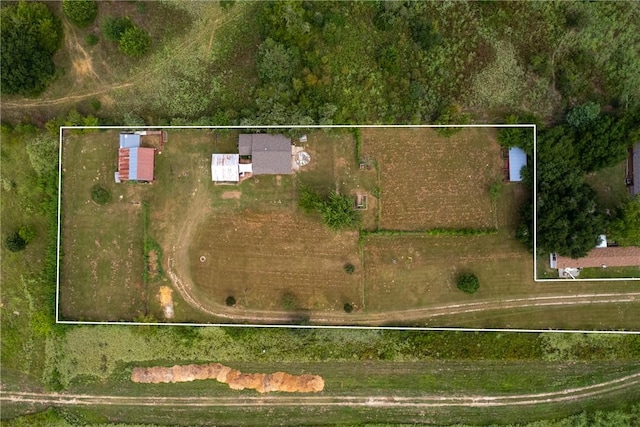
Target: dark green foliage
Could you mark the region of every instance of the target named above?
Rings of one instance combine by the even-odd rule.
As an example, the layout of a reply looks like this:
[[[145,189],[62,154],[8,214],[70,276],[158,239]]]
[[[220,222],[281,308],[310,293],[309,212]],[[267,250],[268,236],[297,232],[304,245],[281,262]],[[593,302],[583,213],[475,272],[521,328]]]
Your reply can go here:
[[[343,195],[332,190],[328,198],[324,203],[321,212],[324,222],[331,228],[335,230],[351,227],[358,223],[359,219],[358,212],[355,210],[353,197],[348,195]]]
[[[90,103],[91,106],[94,111],[99,111],[101,107],[101,102],[97,99],[92,99]]]
[[[235,297],[232,296],[228,296],[225,300],[226,307],[227,306],[231,307],[234,306],[236,304],[236,300]]]
[[[599,235],[603,233],[605,224],[603,215],[599,212],[595,199],[595,191],[584,182],[583,173],[573,147],[574,134],[561,126],[546,132],[540,136],[538,146],[538,167],[537,236],[538,248],[548,252],[556,252],[562,255],[576,258],[584,256],[597,245]]]
[[[574,144],[577,153],[579,153],[580,163],[580,167],[586,172],[592,172],[615,164],[626,158],[628,146],[636,142],[636,136],[625,119],[617,119],[606,114],[595,119],[581,132],[577,133]]]
[[[15,94],[34,95],[42,92],[55,73],[55,68],[52,57],[58,48],[62,37],[62,28],[60,23],[43,3],[31,2],[20,2],[16,5],[3,6],[0,12],[1,25],[1,91],[6,94]]]
[[[439,112],[434,124],[446,125],[459,124],[469,124],[469,116],[461,112],[459,105],[453,104],[444,108]],[[463,128],[457,127],[440,127],[435,129],[441,136],[449,137],[460,131]]]
[[[134,27],[133,22],[127,17],[107,17],[103,22],[101,28],[104,37],[108,40],[114,42],[118,42],[126,30]]]
[[[609,230],[609,238],[621,245],[626,246],[640,246],[640,195],[636,195],[633,199],[629,200],[624,206],[622,206],[620,215],[612,223]]]
[[[90,46],[95,46],[99,41],[99,37],[96,35],[92,33],[85,35],[85,42]]]
[[[351,263],[346,263],[343,268],[344,268],[344,271],[348,274],[353,274],[355,271],[355,266]]]
[[[298,71],[299,63],[299,52],[295,49],[285,47],[283,44],[275,42],[272,38],[267,38],[259,47],[257,61],[258,75],[264,82],[276,84],[282,82],[286,83],[290,81],[294,74]]]
[[[350,313],[352,312],[354,308],[352,304],[350,303],[346,303],[343,305],[343,309],[346,313]]]
[[[600,114],[601,108],[599,104],[590,101],[574,108],[568,112],[566,119],[567,123],[574,128],[580,130],[584,129],[590,125]]]
[[[411,38],[424,50],[428,50],[432,47],[441,43],[442,39],[441,35],[435,30],[432,23],[428,18],[418,15],[411,21],[409,25]]]
[[[534,208],[533,204],[533,200],[530,199],[521,206],[519,210],[520,222],[516,230],[515,236],[517,240],[521,242],[529,251],[533,252],[533,212]]]
[[[8,250],[12,252],[17,252],[21,251],[25,249],[27,244],[25,240],[21,237],[18,231],[16,231],[5,238],[5,244]]]
[[[96,1],[92,0],[63,0],[63,10],[68,19],[79,27],[86,27],[94,21],[98,12],[98,6]]]
[[[323,204],[323,198],[321,194],[308,185],[303,184],[299,187],[298,194],[298,206],[303,209],[306,213],[310,213],[321,209]]]
[[[110,192],[104,187],[98,184],[97,184],[92,187],[91,194],[92,200],[99,205],[103,205],[109,202],[111,198]]]
[[[529,155],[533,156],[534,132],[533,127],[510,127],[506,128],[500,128],[498,131],[498,141],[502,146],[507,148],[514,147],[519,147]],[[538,120],[533,115],[526,115],[518,116],[513,114],[508,116],[505,121],[506,124],[537,124]]]
[[[361,153],[361,145],[362,141],[361,132],[360,128],[353,128],[352,130],[355,140],[355,155],[356,165],[360,164],[362,160]]]
[[[479,288],[479,281],[476,275],[468,273],[459,275],[456,281],[457,288],[464,292],[470,294],[474,294]]]
[[[490,196],[492,203],[496,203],[500,195],[500,193],[502,189],[502,184],[500,181],[496,181],[490,186],[489,190]]]
[[[119,48],[121,52],[128,56],[137,57],[143,56],[148,50],[151,45],[151,38],[146,31],[136,26],[126,29],[122,34],[119,40]]]

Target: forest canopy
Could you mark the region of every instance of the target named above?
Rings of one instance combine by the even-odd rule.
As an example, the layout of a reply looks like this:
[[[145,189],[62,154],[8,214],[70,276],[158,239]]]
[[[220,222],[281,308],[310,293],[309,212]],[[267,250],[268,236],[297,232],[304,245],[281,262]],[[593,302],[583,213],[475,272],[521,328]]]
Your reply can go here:
[[[35,95],[43,91],[56,72],[52,56],[59,48],[62,36],[62,29],[60,21],[52,15],[44,3],[22,1],[18,4],[4,7],[0,10],[2,24],[1,29],[1,85],[2,93],[9,94]]]

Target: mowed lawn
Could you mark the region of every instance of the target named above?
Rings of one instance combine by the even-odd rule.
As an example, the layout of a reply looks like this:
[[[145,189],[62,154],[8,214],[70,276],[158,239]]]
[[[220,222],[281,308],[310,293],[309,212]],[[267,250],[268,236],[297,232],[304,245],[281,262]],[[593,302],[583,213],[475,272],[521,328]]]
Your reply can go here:
[[[362,130],[362,154],[375,158],[380,168],[381,203],[380,228],[392,230],[420,230],[436,228],[489,228],[494,224],[489,188],[494,182],[502,179],[502,161],[495,128],[465,128],[450,137],[440,136],[435,130],[428,128],[395,129],[374,128]]]
[[[516,241],[500,234],[483,236],[368,236],[365,241],[366,289],[366,305],[369,310],[376,311],[394,310],[399,307],[412,308],[455,302],[464,302],[503,295],[512,296],[531,293],[534,283],[532,279],[533,263],[530,254]],[[456,276],[464,272],[471,272],[477,275],[481,283],[481,288],[472,298],[458,290],[456,286]]]
[[[253,210],[212,214],[200,228],[191,248],[190,255],[192,277],[199,299],[206,304],[224,304],[226,296],[233,295],[240,307],[249,309],[284,310],[306,309],[317,310],[341,310],[345,302],[356,302],[361,300],[361,266],[359,260],[357,231],[336,233],[329,230],[315,218],[311,218],[290,207],[261,212]],[[350,275],[345,272],[343,266],[348,262],[356,265],[356,273]]]
[[[92,320],[110,320],[131,319],[144,313],[146,304],[146,292],[143,282],[143,210],[141,202],[149,185],[115,184],[113,172],[117,169],[118,131],[105,131],[78,135],[66,134],[63,148],[62,217],[62,236],[60,294],[61,318]],[[104,205],[95,204],[91,198],[91,188],[98,183],[111,191],[111,201]]]

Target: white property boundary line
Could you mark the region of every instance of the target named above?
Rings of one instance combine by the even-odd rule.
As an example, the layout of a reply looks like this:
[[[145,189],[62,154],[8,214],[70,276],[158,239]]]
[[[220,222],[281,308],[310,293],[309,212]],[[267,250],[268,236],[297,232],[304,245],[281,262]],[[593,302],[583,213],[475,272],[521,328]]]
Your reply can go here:
[[[581,282],[624,281],[640,281],[640,278],[604,278],[568,279],[556,278],[546,279],[537,277],[537,265],[538,261],[537,250],[537,199],[538,195],[537,190],[537,133],[534,129],[534,143],[533,160],[534,166],[533,189],[534,214],[533,217],[533,234],[534,256],[534,282],[557,282],[561,281],[568,282]]]
[[[235,126],[61,126],[59,136],[58,218],[57,245],[56,300],[55,315],[57,324],[80,325],[116,325],[149,326],[242,327],[266,328],[309,329],[385,330],[414,331],[450,331],[473,332],[511,332],[536,333],[551,332],[555,333],[618,334],[640,334],[640,331],[588,330],[582,330],[507,328],[475,328],[453,327],[414,327],[392,326],[305,325],[283,324],[260,324],[208,323],[156,322],[149,323],[139,322],[105,321],[79,321],[59,320],[60,269],[61,225],[62,160],[63,134],[64,130],[103,129],[142,130],[157,129],[161,130],[168,129],[225,129],[229,130],[256,129],[291,129],[356,128],[521,128],[532,128],[534,132],[534,195],[537,195],[536,174],[537,156],[536,158],[537,128],[536,124],[486,124],[462,125],[354,125],[295,125]],[[536,224],[536,217],[534,213],[534,278],[535,282],[544,281],[553,281],[558,279],[536,279],[536,254],[535,250],[536,238],[535,228]],[[534,196],[534,209],[536,209],[536,200]],[[605,279],[583,279],[587,280],[607,280]]]

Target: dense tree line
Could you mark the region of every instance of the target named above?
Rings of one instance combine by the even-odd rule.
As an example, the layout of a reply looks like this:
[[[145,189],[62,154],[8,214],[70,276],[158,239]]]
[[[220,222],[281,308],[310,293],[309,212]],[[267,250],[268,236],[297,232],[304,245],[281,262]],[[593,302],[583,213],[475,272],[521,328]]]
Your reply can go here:
[[[619,115],[600,114],[600,107],[591,103],[573,108],[567,115],[565,124],[539,131],[537,153],[537,239],[538,249],[576,258],[584,256],[599,243],[599,235],[608,233],[622,244],[637,244],[638,204],[633,201],[621,208],[621,212],[607,212],[597,204],[595,191],[585,182],[585,175],[616,164],[625,159],[628,154],[628,147],[640,139],[639,108],[630,109]],[[518,230],[518,238],[531,246],[533,237],[533,201],[522,207],[521,216],[522,223]],[[520,146],[530,153],[530,144],[523,128],[500,130],[499,137],[502,144]],[[525,182],[532,185],[532,172],[529,167],[524,174]]]
[[[60,21],[53,16],[45,4],[41,3],[20,1],[17,5],[4,6],[0,11],[1,27],[1,88],[3,93],[10,94],[34,95],[42,92],[55,73],[55,66],[53,60],[53,55],[59,47],[62,37],[62,29]]]

